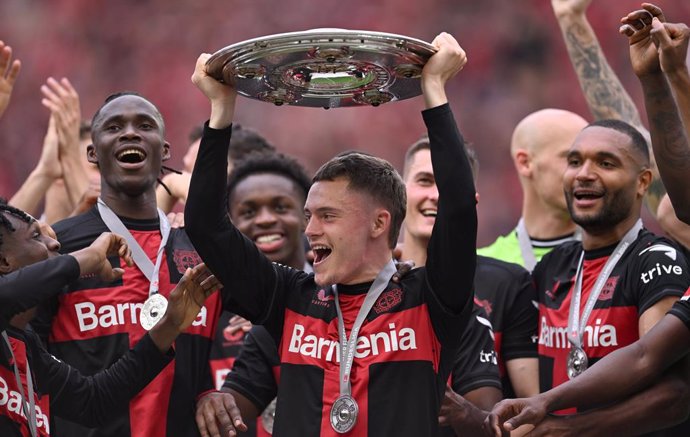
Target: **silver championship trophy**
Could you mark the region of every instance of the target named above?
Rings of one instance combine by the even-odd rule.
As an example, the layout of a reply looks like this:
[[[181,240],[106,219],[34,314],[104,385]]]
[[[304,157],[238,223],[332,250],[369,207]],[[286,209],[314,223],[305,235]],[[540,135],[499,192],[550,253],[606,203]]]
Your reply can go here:
[[[233,84],[239,94],[278,105],[291,105],[328,108],[369,105],[375,106],[392,101],[407,99],[421,94],[420,79],[423,66],[436,51],[429,43],[409,37],[386,33],[338,29],[316,29],[305,31],[279,34],[256,38],[228,46],[214,53],[207,62],[207,72],[213,77],[226,83]]]

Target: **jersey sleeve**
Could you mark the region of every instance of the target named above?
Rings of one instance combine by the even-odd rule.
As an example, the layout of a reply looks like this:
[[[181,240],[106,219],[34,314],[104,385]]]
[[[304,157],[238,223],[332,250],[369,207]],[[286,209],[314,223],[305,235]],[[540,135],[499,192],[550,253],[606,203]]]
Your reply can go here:
[[[496,353],[494,349],[494,340],[491,324],[483,310],[475,307],[466,329],[463,333],[459,352],[452,373],[451,385],[454,391],[462,395],[482,387],[493,387],[502,390]]]
[[[44,300],[55,296],[65,285],[79,276],[80,268],[75,258],[68,255],[62,255],[24,267],[5,275],[0,276],[0,330],[6,329],[10,320],[13,316],[36,306]]]
[[[74,421],[86,426],[99,426],[105,421],[114,417],[115,412],[124,411],[128,408],[130,399],[141,390],[163,370],[173,359],[172,350],[165,354],[161,353],[148,335],[144,336],[135,347],[124,355],[110,367],[92,376],[84,376],[74,368],[52,356],[41,346],[37,337],[33,335],[28,338],[32,348],[32,356],[37,358],[34,370],[42,391],[50,394],[52,414]]]
[[[685,293],[683,297],[677,302],[673,306],[668,313],[678,318],[690,329],[690,288],[688,288]]]
[[[475,191],[470,166],[464,147],[464,142],[458,130],[449,105],[445,105],[425,110],[423,116],[429,135],[432,163],[435,177],[439,192],[438,211],[427,251],[426,273],[430,292],[427,300],[437,335],[442,342],[459,338],[459,333],[467,322],[472,306],[474,273],[476,264],[476,242],[477,224]]]
[[[256,406],[259,411],[263,411],[277,395],[277,384],[273,372],[273,367],[279,365],[279,359],[277,347],[273,339],[267,331],[261,326],[253,326],[245,337],[245,343],[226,378],[223,389],[232,389],[242,394]]]
[[[661,299],[668,296],[682,297],[690,282],[687,263],[683,254],[673,244],[662,239],[657,239],[653,243],[630,254],[630,256],[634,256],[637,261],[629,279],[632,283],[629,289],[634,290],[638,304],[638,310],[640,315]]]
[[[202,139],[191,179],[188,200],[185,207],[185,224],[187,233],[199,255],[216,277],[220,280],[224,287],[221,291],[223,309],[236,313],[256,324],[269,324],[274,327],[282,326],[285,284],[279,280],[291,269],[281,268],[273,264],[257,249],[254,243],[245,237],[241,233],[230,221],[227,212],[226,180],[227,176],[227,156],[231,135],[231,127],[219,130],[210,128],[207,123],[204,128]]]
[[[516,275],[515,279],[510,286],[516,288],[512,294],[515,298],[505,312],[506,315],[502,332],[501,356],[504,361],[521,358],[536,358],[538,354],[538,346],[536,341],[538,326],[538,310],[536,306],[537,298],[536,291],[530,275],[526,270],[522,270],[520,274]]]

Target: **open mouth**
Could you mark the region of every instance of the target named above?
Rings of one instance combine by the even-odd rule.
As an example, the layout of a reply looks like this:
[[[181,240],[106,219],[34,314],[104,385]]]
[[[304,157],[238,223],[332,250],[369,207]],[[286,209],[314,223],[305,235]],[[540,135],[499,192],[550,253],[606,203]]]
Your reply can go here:
[[[419,212],[425,217],[431,217],[435,218],[437,215],[437,210],[435,209],[423,209]]]
[[[314,264],[318,264],[322,262],[329,257],[332,251],[330,248],[324,245],[315,245],[311,247],[314,254]]]
[[[603,197],[603,193],[599,192],[600,191],[588,190],[578,189],[573,192],[574,198],[578,200],[594,200]]]
[[[285,240],[283,235],[279,233],[274,233],[270,234],[266,234],[258,236],[254,238],[254,242],[259,249],[263,252],[268,253],[273,252],[279,249],[283,246]]]
[[[127,164],[137,164],[143,162],[146,158],[146,154],[142,150],[137,148],[129,147],[130,148],[125,148],[116,154],[116,158],[119,162]]]

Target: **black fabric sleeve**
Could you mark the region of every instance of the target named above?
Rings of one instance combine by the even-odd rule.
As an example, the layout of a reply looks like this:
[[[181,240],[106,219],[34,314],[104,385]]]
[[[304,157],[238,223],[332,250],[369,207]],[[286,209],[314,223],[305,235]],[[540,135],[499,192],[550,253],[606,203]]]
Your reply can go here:
[[[506,315],[502,333],[501,356],[504,361],[521,358],[538,358],[538,346],[536,341],[538,328],[538,310],[535,304],[537,300],[536,290],[529,273],[524,269],[510,286],[516,289],[510,293],[516,297],[506,309]]]
[[[481,387],[494,387],[502,391],[502,386],[500,378],[497,357],[494,347],[494,342],[491,325],[484,311],[475,307],[462,337],[461,344],[456,362],[452,372],[451,386],[454,391],[462,395]]]
[[[451,346],[457,345],[472,308],[473,286],[476,262],[476,242],[477,224],[475,191],[469,162],[464,149],[464,142],[458,130],[449,105],[445,104],[422,112],[429,134],[432,164],[439,193],[438,211],[427,251],[426,274],[430,292],[426,299],[437,336],[444,343]]]
[[[161,353],[148,335],[143,336],[135,347],[124,355],[110,367],[92,376],[84,376],[79,371],[49,354],[42,346],[36,334],[27,333],[27,339],[32,351],[34,371],[41,391],[51,396],[51,414],[91,427],[99,426],[105,421],[115,416],[117,412],[126,411],[129,405],[128,401],[147,385],[152,380],[171,362],[174,356],[172,349],[165,354]]]
[[[79,265],[75,258],[69,255],[62,255],[24,267],[8,274],[0,276],[0,330],[6,329],[11,318],[17,314],[37,306],[42,300],[55,296],[65,285],[79,277],[80,270]]]
[[[232,370],[228,373],[223,389],[232,389],[242,394],[254,404],[258,411],[263,411],[277,395],[277,384],[273,372],[273,367],[279,365],[278,351],[275,342],[266,329],[260,326],[255,326],[246,334],[244,344],[238,357],[234,362]]]
[[[210,128],[206,122],[191,180],[188,199],[185,208],[185,227],[188,235],[198,253],[209,268],[224,286],[221,292],[224,309],[240,315],[256,324],[262,324],[270,319],[272,327],[282,326],[282,296],[276,296],[279,292],[276,268],[256,247],[254,243],[246,238],[230,222],[227,212],[226,180],[227,176],[227,157],[231,135],[231,127],[220,130]]]

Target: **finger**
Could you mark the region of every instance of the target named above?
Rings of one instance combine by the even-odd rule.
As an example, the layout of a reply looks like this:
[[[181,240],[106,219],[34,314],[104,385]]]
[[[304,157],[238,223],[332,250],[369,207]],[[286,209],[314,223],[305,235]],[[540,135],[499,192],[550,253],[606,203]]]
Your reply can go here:
[[[623,24],[619,29],[619,33],[620,33],[630,38],[631,37],[633,36],[635,32],[632,26],[631,26],[627,24]]]
[[[663,24],[655,17],[652,23],[652,29],[650,35],[654,43],[658,47],[669,47],[672,45],[672,41],[667,29],[665,25]]]
[[[52,77],[47,78],[47,84],[56,95],[63,101],[69,98],[69,93],[62,84]]]
[[[117,267],[119,268],[113,268],[112,271],[112,277],[110,278],[110,282],[112,282],[114,280],[120,279],[124,274],[125,273],[124,269]]]
[[[12,50],[10,46],[5,46],[3,43],[3,46],[0,46],[1,50],[0,51],[0,78],[4,77],[7,72],[8,67],[10,64],[12,54]]]
[[[42,93],[45,97],[53,102],[57,105],[60,103],[61,99],[52,88],[45,84],[41,85],[40,89]]]
[[[68,78],[62,78],[60,82],[60,83],[65,90],[67,94],[67,96],[73,101],[69,103],[79,103],[79,101],[74,102],[74,99],[78,99],[78,94],[76,90],[71,83]]]
[[[197,408],[197,411],[195,415],[195,419],[197,426],[198,429],[200,433],[201,437],[210,437],[210,435],[207,428],[205,418],[202,411],[201,412],[202,408]]]
[[[215,437],[221,437],[220,431],[217,425],[214,409],[212,405],[208,405],[203,411],[203,415],[208,432],[210,436]]]
[[[653,15],[653,16],[658,18],[661,22],[666,22],[666,21],[665,17],[661,8],[653,4],[649,3],[642,3],[642,7]]]
[[[224,396],[223,401],[226,411],[228,411],[232,421],[233,427],[242,432],[247,431],[247,426],[244,422],[242,418],[241,413],[239,409],[230,396]]]
[[[6,80],[9,86],[13,87],[17,77],[21,69],[21,62],[18,60],[14,60],[12,64],[8,75]]]

